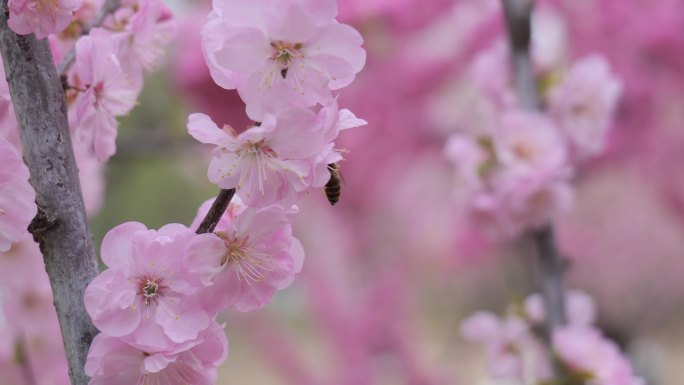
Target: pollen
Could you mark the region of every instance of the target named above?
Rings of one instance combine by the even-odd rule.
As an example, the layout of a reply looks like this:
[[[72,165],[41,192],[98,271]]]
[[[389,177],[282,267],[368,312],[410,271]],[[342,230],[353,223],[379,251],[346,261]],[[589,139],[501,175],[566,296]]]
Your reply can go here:
[[[159,297],[164,296],[165,292],[168,288],[163,283],[163,278],[153,277],[144,276],[138,279],[138,294],[142,296],[144,303],[148,306],[152,303],[156,303],[159,299]]]
[[[249,238],[239,239],[232,239],[224,231],[215,233],[223,240],[228,250],[222,259],[221,264],[227,266],[233,266],[239,281],[245,282],[250,286],[267,278],[269,272],[273,271],[273,256],[255,251],[249,245]]]

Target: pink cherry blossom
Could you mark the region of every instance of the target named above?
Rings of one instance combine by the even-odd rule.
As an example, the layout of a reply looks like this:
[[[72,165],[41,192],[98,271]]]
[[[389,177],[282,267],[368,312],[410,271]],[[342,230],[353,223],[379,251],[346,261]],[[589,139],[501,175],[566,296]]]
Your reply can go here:
[[[478,193],[474,196],[471,209],[474,220],[487,226],[493,236],[508,238],[513,237],[526,230],[539,228],[555,218],[561,213],[566,211],[571,207],[574,195],[572,187],[569,183],[569,175],[568,170],[564,169],[539,170],[534,173],[519,174],[517,169],[504,171],[491,180],[491,190]]]
[[[157,352],[140,349],[130,345],[120,339],[101,334],[95,337],[90,349],[85,367],[86,374],[92,378],[88,385],[124,385],[147,384],[182,385],[215,385],[217,377],[216,368],[226,359],[228,352],[228,342],[222,328],[213,322],[207,330],[202,333],[196,341],[180,350],[176,350]]]
[[[21,143],[19,135],[19,129],[9,89],[9,85],[6,80],[7,78],[2,60],[0,57],[0,136],[12,144],[18,152],[21,152]]]
[[[330,152],[334,149],[332,141],[336,137],[339,130],[364,124],[366,122],[356,118],[347,110],[338,111],[334,102],[328,106],[321,108],[317,114],[311,109],[299,107],[288,108],[275,115],[267,114],[260,126],[253,126],[238,136],[228,125],[221,129],[207,116],[202,114],[193,114],[189,116],[188,130],[199,142],[217,145],[208,172],[209,180],[222,188],[236,188],[238,196],[249,206],[265,206],[277,203],[289,206],[296,201],[301,193],[311,187],[320,187],[326,183],[330,175],[329,171],[322,171],[330,161],[340,159]]]
[[[79,95],[75,103],[75,139],[84,142],[92,151],[99,161],[105,161],[115,153],[116,149],[115,143],[118,124],[115,117],[127,114],[133,107],[140,89],[140,85],[135,83],[124,71],[117,56],[118,48],[116,43],[106,31],[99,29],[93,29],[90,34],[79,39],[76,44],[76,62],[74,68],[75,82],[76,86],[85,88],[84,92]]]
[[[539,113],[512,110],[500,114],[498,125],[491,133],[468,134],[464,133],[454,134],[448,143],[445,153],[455,166],[459,183],[459,193],[471,220],[496,237],[510,238],[527,229],[538,228],[554,218],[557,213],[567,209],[571,205],[573,193],[568,181],[573,173],[567,162],[566,143],[551,119]]]
[[[578,290],[567,290],[565,293],[565,308],[568,325],[576,326],[592,326],[596,320],[596,306],[592,298],[585,292]],[[526,298],[524,305],[527,316],[533,321],[539,323],[543,323],[546,317],[546,312],[543,298],[540,293],[535,293]]]
[[[51,34],[61,32],[68,26],[72,19],[74,12],[78,10],[83,4],[83,0],[9,0],[8,4],[9,12],[8,26],[17,34],[24,35],[34,33],[37,39],[42,39]]]
[[[8,316],[8,323],[26,334],[42,334],[47,320],[53,320],[57,322],[53,301],[52,291],[41,253],[37,245],[33,240],[31,235],[27,232],[21,239],[13,244],[11,249],[0,254],[0,294],[6,290],[12,295],[3,296],[2,308]],[[26,277],[33,277],[27,280]]]
[[[102,244],[102,260],[109,267],[91,282],[85,293],[86,309],[97,328],[111,337],[125,337],[126,341],[142,348],[162,350],[196,339],[199,333],[208,327],[211,318],[196,297],[199,287],[191,284],[195,280],[187,270],[185,249],[191,239],[198,236],[187,227],[177,224],[169,224],[156,231],[147,229],[144,225],[136,222],[129,222],[118,226],[107,233]]]
[[[613,115],[622,92],[622,83],[612,72],[609,64],[604,57],[597,55],[592,55],[575,62],[569,70],[560,84],[549,92],[548,100],[550,113],[558,121],[563,134],[567,137],[572,145],[573,155],[581,159],[600,153],[604,148],[608,131],[611,127]]]
[[[495,378],[524,380],[523,383],[532,383],[536,380],[548,378],[549,369],[545,363],[544,351],[523,319],[512,316],[501,319],[489,312],[479,312],[464,320],[461,326],[461,333],[467,340],[484,344],[489,373]]]
[[[131,8],[121,8],[117,14],[126,13],[126,17],[116,22],[126,26],[123,31],[113,33],[114,39],[118,41],[119,49],[118,57],[122,66],[127,74],[141,83],[143,70],[151,70],[157,65],[164,52],[165,45],[173,39],[175,31],[175,24],[170,10],[159,0],[149,0],[140,3],[136,12],[129,16],[132,11]]]
[[[203,284],[207,286],[205,297],[218,312],[232,306],[241,311],[251,311],[264,306],[272,297],[277,290],[288,287],[302,267],[304,252],[300,242],[292,236],[292,221],[298,210],[294,206],[288,209],[276,205],[261,208],[245,207],[238,201],[231,204],[219,223],[211,242],[198,238],[192,241],[188,249],[188,255],[192,271],[201,274]],[[208,210],[211,200],[200,208],[195,226]]]
[[[634,375],[632,368],[615,343],[605,338],[598,329],[591,327],[567,326],[554,331],[553,338],[553,346],[560,359],[570,371],[590,376],[589,383],[597,385],[641,385],[645,384],[644,380]]]
[[[9,250],[12,243],[19,240],[27,231],[28,226],[37,213],[37,207],[35,203],[35,191],[29,183],[29,173],[28,169],[12,144],[0,137],[0,181],[0,252]]]
[[[12,248],[6,252],[0,252],[0,338],[0,383],[25,384],[24,379],[8,380],[6,375],[14,370],[21,374],[21,365],[16,359],[16,350],[19,345],[28,359],[25,370],[40,374],[36,381],[35,385],[65,385],[70,383],[67,373],[67,365],[62,338],[49,279],[46,272],[42,254],[28,231],[19,241],[12,244]],[[3,362],[3,349],[11,349],[9,360]]]
[[[445,146],[444,154],[448,160],[452,162],[456,170],[457,181],[458,187],[457,191],[469,193],[482,187],[482,183],[481,174],[487,166],[488,158],[493,155],[490,150],[488,153],[486,146],[483,146],[483,142],[479,143],[471,136],[463,134],[454,134],[448,140]]]
[[[331,91],[348,85],[365,64],[365,52],[361,47],[363,40],[360,34],[350,26],[334,21],[337,12],[335,2],[330,0],[320,2],[297,0],[218,0],[213,2],[213,10],[202,32],[202,47],[213,78],[221,86],[228,89],[237,89],[246,104],[248,117],[261,121],[265,112],[278,110],[287,105],[311,106],[317,103],[328,104],[332,98]]]

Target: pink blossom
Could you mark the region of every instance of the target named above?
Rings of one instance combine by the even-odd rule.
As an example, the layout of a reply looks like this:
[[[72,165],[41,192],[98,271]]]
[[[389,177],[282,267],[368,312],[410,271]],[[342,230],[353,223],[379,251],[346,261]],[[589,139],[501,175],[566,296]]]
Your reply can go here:
[[[142,223],[130,222],[118,226],[108,232],[102,243],[102,260],[109,268],[93,280],[85,291],[85,306],[96,327],[106,334],[115,337],[125,337],[126,341],[142,348],[162,350],[196,339],[199,333],[209,326],[210,316],[202,307],[199,300],[195,295],[200,288],[190,283],[196,281],[187,270],[185,250],[191,238],[202,238],[186,227],[178,224],[169,224],[156,231],[147,229]]]
[[[119,49],[118,57],[126,73],[141,83],[143,70],[151,70],[157,65],[164,52],[165,45],[173,39],[176,27],[170,11],[161,0],[149,0],[140,3],[138,11],[121,21],[125,26],[124,31],[113,33],[114,39],[118,41]],[[131,12],[129,8],[122,8],[119,12]]]
[[[228,89],[237,89],[247,106],[247,112],[251,119],[262,120],[265,112],[277,111],[288,104],[298,106],[311,106],[317,103],[328,104],[332,98],[331,91],[348,85],[365,64],[365,52],[361,47],[363,40],[360,34],[348,25],[337,23],[334,19],[337,13],[335,2],[330,0],[320,2],[299,0],[218,0],[213,2],[214,8],[202,32],[202,47],[213,78],[221,86]]]
[[[85,367],[86,374],[92,378],[88,385],[123,385],[146,384],[183,385],[215,385],[217,377],[216,368],[226,359],[228,352],[228,342],[222,328],[213,322],[207,330],[203,332],[195,342],[181,349],[161,352],[149,351],[132,346],[120,339],[101,334],[95,337],[90,349]]]
[[[225,189],[236,188],[238,196],[249,206],[265,206],[277,203],[291,206],[298,198],[300,193],[311,187],[320,187],[326,183],[330,175],[329,171],[321,171],[330,161],[340,159],[331,153],[333,146],[332,142],[340,130],[365,123],[346,110],[338,111],[334,102],[328,106],[321,108],[317,114],[309,108],[295,107],[288,108],[275,115],[267,114],[260,126],[253,126],[238,136],[229,125],[221,129],[205,114],[193,114],[189,116],[188,130],[198,141],[218,146],[214,151],[208,174],[210,181]]]
[[[589,383],[593,385],[641,385],[645,384],[644,380],[634,375],[632,368],[615,343],[605,338],[600,331],[592,327],[567,326],[554,331],[553,340],[553,345],[559,357],[571,372],[590,377]]]
[[[540,170],[534,173],[521,174],[516,172],[503,172],[491,181],[490,190],[477,193],[472,200],[471,214],[475,221],[486,226],[490,233],[497,237],[511,238],[526,230],[539,228],[555,218],[560,213],[567,211],[572,204],[574,195],[567,170],[563,169],[557,170]]]
[[[24,35],[34,33],[37,39],[42,39],[53,33],[57,33],[62,31],[68,26],[72,19],[74,13],[82,6],[83,0],[9,0],[8,4],[9,12],[8,26],[17,34]]]
[[[478,143],[476,139],[469,135],[461,134],[454,134],[448,139],[444,150],[444,154],[448,160],[452,162],[456,170],[458,189],[461,193],[464,191],[468,193],[482,187],[482,181],[481,174],[485,171],[491,156],[491,151],[488,152],[486,146],[483,142]]]
[[[593,325],[596,320],[596,306],[592,298],[585,292],[578,290],[567,290],[565,294],[565,308],[568,324],[575,326],[588,326]],[[535,293],[526,298],[524,305],[527,316],[533,321],[539,323],[545,322],[546,314],[544,301],[541,294]]]
[[[6,289],[11,295],[3,296],[2,307],[8,317],[8,323],[26,334],[42,334],[47,320],[57,322],[53,301],[52,289],[45,268],[42,255],[37,245],[27,231],[20,240],[12,244],[12,248],[6,252],[0,253],[0,294]]]
[[[13,106],[9,89],[9,85],[6,80],[7,78],[2,60],[0,57],[0,136],[11,143],[19,153],[22,151],[18,124]]]
[[[292,236],[292,221],[298,210],[294,206],[288,209],[276,205],[261,208],[245,207],[238,201],[231,204],[219,223],[211,242],[198,239],[192,241],[187,251],[192,271],[201,275],[202,281],[207,288],[205,298],[219,312],[231,306],[245,312],[260,308],[269,301],[277,290],[288,287],[302,267],[304,252],[300,242]],[[200,209],[194,227],[203,218],[212,202],[208,200]]]
[[[116,149],[115,143],[118,124],[115,117],[127,114],[133,107],[140,89],[140,85],[135,83],[122,68],[117,56],[118,48],[116,43],[106,31],[99,29],[93,29],[90,34],[79,39],[76,44],[76,59],[74,75],[78,78],[72,83],[87,89],[79,95],[75,103],[76,124],[75,125],[76,139],[85,143],[92,151],[99,161],[105,161],[115,153]]]
[[[495,378],[502,378],[523,380],[528,379],[523,383],[533,383],[532,379],[540,380],[548,377],[549,369],[545,364],[545,356],[541,346],[535,339],[528,325],[520,318],[512,316],[500,319],[490,312],[479,312],[464,320],[461,326],[461,334],[468,340],[484,344],[488,368],[491,375]]]
[[[581,159],[598,154],[604,149],[608,130],[611,126],[614,112],[621,95],[622,85],[620,81],[612,72],[609,64],[603,56],[593,55],[584,58],[574,63],[560,84],[556,87],[549,91],[548,100],[550,113],[558,121],[563,134],[567,137],[572,146],[573,155]]]
[[[518,110],[512,110],[501,114],[500,129],[492,135],[498,162],[510,173],[527,173],[562,168],[567,160],[566,149],[564,140],[554,122],[542,114]]]
[[[0,383],[24,384],[23,380],[8,380],[5,376],[14,369],[20,374],[20,365],[15,359],[16,348],[20,343],[28,360],[26,364],[29,370],[41,375],[36,381],[36,385],[65,385],[70,383],[67,373],[67,366],[63,342],[55,308],[52,291],[41,252],[28,231],[19,241],[12,244],[12,248],[6,252],[0,252],[0,338]],[[9,363],[3,360],[3,351],[7,348],[12,349]]]
[[[573,196],[569,181],[571,170],[567,163],[565,142],[552,120],[539,113],[512,110],[503,113],[496,128],[490,134],[455,134],[448,143],[445,153],[456,167],[461,193],[471,220],[482,226],[493,236],[506,238],[513,237],[525,230],[542,226],[555,217],[556,213],[569,208]]]
[[[35,203],[35,192],[28,181],[29,177],[28,169],[12,144],[0,137],[0,181],[0,252],[9,250],[12,243],[19,240],[27,231],[28,226],[37,213],[37,207]]]

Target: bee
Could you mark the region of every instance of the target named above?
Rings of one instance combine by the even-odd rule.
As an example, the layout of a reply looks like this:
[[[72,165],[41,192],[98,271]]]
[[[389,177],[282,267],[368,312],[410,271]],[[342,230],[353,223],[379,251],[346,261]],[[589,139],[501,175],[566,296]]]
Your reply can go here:
[[[331,205],[335,205],[339,200],[341,193],[341,184],[343,180],[339,165],[335,163],[332,163],[327,166],[331,174],[330,180],[326,184],[324,189],[327,199]]]

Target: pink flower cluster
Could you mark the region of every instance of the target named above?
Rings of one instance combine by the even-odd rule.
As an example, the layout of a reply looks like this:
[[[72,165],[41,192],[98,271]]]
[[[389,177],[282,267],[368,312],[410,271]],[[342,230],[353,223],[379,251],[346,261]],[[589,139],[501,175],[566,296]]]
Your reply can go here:
[[[561,75],[556,68],[541,70],[543,104],[548,112],[524,111],[518,108],[507,76],[491,77],[490,72],[508,73],[508,63],[503,46],[500,42],[474,59],[471,70],[467,72],[472,83],[467,87],[475,96],[471,96],[472,110],[460,122],[460,131],[449,138],[445,148],[445,156],[455,165],[459,196],[471,220],[481,225],[496,237],[511,238],[525,230],[539,228],[571,204],[573,193],[570,183],[576,165],[603,150],[607,133],[620,95],[621,84],[612,73],[605,59],[595,54],[577,61]]]
[[[208,385],[216,382],[216,368],[227,356],[228,343],[216,315],[231,308],[244,312],[259,309],[271,300],[276,291],[289,286],[303,266],[304,250],[292,233],[292,222],[298,210],[294,204],[307,189],[324,187],[332,175],[328,165],[343,159],[334,142],[341,130],[366,124],[347,110],[340,110],[332,91],[349,84],[366,61],[359,32],[334,20],[337,10],[335,1],[267,1],[221,0],[213,2],[214,8],[202,32],[206,61],[220,86],[238,89],[250,116],[259,121],[239,135],[229,126],[220,127],[204,114],[190,114],[187,131],[200,142],[215,146],[208,174],[210,181],[225,189],[237,189],[235,197],[211,234],[195,234],[213,202],[203,204],[191,228],[173,223],[154,231],[137,222],[125,223],[111,230],[103,240],[101,257],[107,268],[88,286],[85,296],[86,309],[100,333],[89,351],[86,373],[92,377],[91,384],[114,385],[149,383]],[[136,88],[126,81],[130,68],[147,68],[147,56],[137,63],[125,63],[126,57],[139,57],[134,46],[128,55],[117,54],[121,46],[111,34],[94,30],[90,38],[77,42],[77,56],[83,64],[73,72],[74,84],[86,86],[86,91],[76,97],[76,126],[82,141],[93,144],[95,155],[105,160],[113,151],[114,117],[129,110]],[[151,39],[140,39],[140,44],[150,44]]]
[[[74,14],[83,4],[83,0],[8,0],[9,16],[8,25],[12,30],[18,34],[25,35],[33,33],[39,39],[43,39],[51,34],[62,32],[71,23]]]
[[[73,10],[81,7],[81,1],[69,12],[64,11],[66,6],[77,2],[50,0],[10,1],[10,25],[19,33],[35,33],[39,38],[49,36],[53,55],[58,62],[73,49],[76,63],[67,71],[67,104],[74,149],[80,172],[80,179],[88,213],[97,211],[101,202],[103,191],[102,167],[104,162],[114,154],[118,123],[115,118],[126,114],[134,107],[143,83],[143,72],[153,68],[160,58],[164,46],[173,36],[174,24],[171,14],[161,0],[127,0],[112,14],[106,16],[100,26],[81,36],[83,26],[91,23],[102,4],[101,0],[86,0],[82,8],[72,16]],[[0,155],[4,164],[0,181],[0,250],[9,249],[9,243],[19,238],[36,212],[35,195],[28,184],[22,185],[15,181],[28,179],[26,168],[21,161],[21,146],[18,125],[5,78],[4,66],[0,65]],[[27,11],[21,15],[14,14],[13,7]],[[64,19],[69,26],[62,34],[53,34],[65,28]],[[61,26],[55,31],[51,21]],[[33,26],[29,32],[27,25]]]
[[[623,355],[615,343],[602,335],[601,331],[594,326],[596,311],[593,300],[585,293],[571,289],[566,294],[566,311],[568,318],[568,324],[553,331],[551,346],[554,354],[562,365],[564,378],[554,378],[548,357],[551,357],[539,331],[542,330],[545,318],[543,300],[540,294],[531,295],[520,305],[512,307],[503,319],[489,312],[478,312],[464,321],[461,326],[461,333],[466,339],[483,344],[485,349],[488,372],[494,378],[522,384],[534,384],[559,381],[573,383],[579,381],[599,385],[643,385],[644,381],[633,373],[630,363]]]
[[[247,207],[238,201],[232,202],[213,233],[197,235],[192,229],[198,226],[212,203],[208,200],[200,209],[192,228],[177,224],[169,224],[157,230],[149,230],[142,224],[135,222],[125,223],[111,230],[103,240],[101,257],[108,268],[88,286],[85,296],[86,308],[97,328],[102,331],[91,348],[86,367],[87,374],[93,378],[91,384],[161,383],[176,384],[213,384],[216,380],[216,369],[227,357],[227,342],[223,328],[216,323],[215,316],[231,307],[246,312],[260,308],[268,302],[277,290],[287,287],[301,269],[304,255],[301,245],[292,235],[291,221],[296,212],[294,208],[286,210],[277,205],[261,208]]]
[[[12,144],[0,136],[0,171],[0,252],[8,251],[12,243],[20,240],[27,230],[29,224],[38,211],[35,202],[35,193],[28,181],[29,177],[29,171],[20,156],[15,150]]]
[[[299,0],[273,1],[222,0],[213,2],[214,7],[202,32],[202,46],[212,76],[219,86],[229,89],[237,89],[246,106],[247,115],[258,122],[239,135],[229,125],[219,129],[207,116],[196,114],[189,116],[188,131],[200,142],[216,145],[208,174],[210,181],[225,189],[235,188],[239,197],[250,206],[265,206],[277,203],[288,206],[294,203],[305,190],[323,187],[331,176],[327,166],[342,159],[340,152],[333,145],[340,130],[367,124],[346,109],[340,110],[332,92],[349,84],[365,64],[365,51],[361,48],[362,38],[353,28],[336,22],[337,6],[334,0],[308,1]]]
[[[214,384],[216,377],[216,367],[227,357],[227,342],[223,329],[213,319],[216,310],[202,301],[206,296],[197,274],[193,274],[188,256],[194,245],[201,245],[208,235],[197,235],[187,227],[179,224],[169,224],[155,232],[136,222],[128,222],[113,228],[103,239],[101,258],[108,268],[89,285],[85,294],[85,306],[96,327],[102,331],[96,338],[90,350],[85,373],[92,377],[91,384],[172,383]]]
[[[126,2],[114,13],[106,18],[102,26],[91,30],[87,36],[82,37],[75,42],[60,40],[55,40],[57,45],[63,49],[75,43],[76,63],[67,75],[71,89],[68,96],[70,125],[74,134],[75,145],[83,148],[89,156],[94,156],[100,163],[108,160],[116,151],[115,143],[118,125],[116,118],[127,114],[135,105],[143,84],[143,72],[153,68],[161,56],[164,47],[173,36],[174,24],[169,11],[160,0],[138,0]]]
[[[250,118],[261,121],[265,113],[277,111],[288,105],[297,106],[311,106],[318,103],[327,104],[333,99],[332,91],[349,85],[365,64],[366,55],[361,46],[363,39],[357,31],[350,26],[336,22],[337,4],[335,0],[221,0],[213,2],[213,9],[202,32],[202,38],[204,53],[212,75],[217,84],[227,89],[237,89],[247,106],[247,113]]]
[[[22,385],[67,385],[72,384],[67,374],[68,369],[59,324],[53,302],[52,290],[38,245],[33,240],[30,234],[26,234],[13,243],[11,249],[0,252],[0,383]]]

